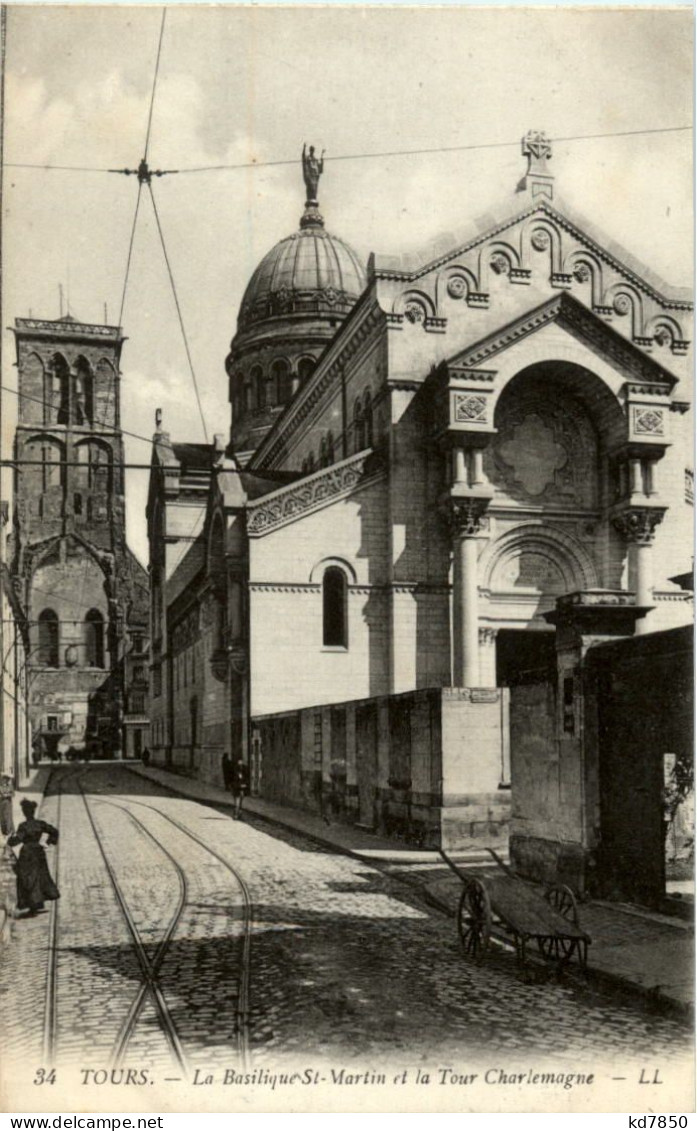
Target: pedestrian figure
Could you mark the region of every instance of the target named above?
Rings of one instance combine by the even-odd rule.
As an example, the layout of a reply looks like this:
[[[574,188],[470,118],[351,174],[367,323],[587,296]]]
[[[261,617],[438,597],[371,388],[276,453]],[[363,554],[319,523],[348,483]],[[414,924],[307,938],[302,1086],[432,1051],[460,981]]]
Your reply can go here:
[[[234,801],[234,819],[239,820],[241,816],[242,808],[244,797],[249,788],[249,772],[247,766],[238,754],[232,762],[230,773],[230,783],[229,788]]]
[[[222,776],[225,790],[230,791],[232,787],[233,777],[234,761],[231,752],[226,752],[223,757],[222,764]]]
[[[12,776],[8,774],[2,774],[0,777],[0,831],[4,837],[10,835],[14,832],[14,825],[12,809],[12,804],[14,792],[14,784]]]
[[[149,764],[150,758],[150,752],[147,746],[143,749],[141,756],[142,765],[146,766]]]
[[[20,823],[15,834],[9,837],[9,846],[21,845],[16,871],[17,893],[17,907],[20,912],[26,910],[30,917],[43,910],[44,900],[56,900],[61,895],[50,874],[41,838],[45,833],[48,845],[56,845],[58,841],[58,830],[46,822],[35,818],[36,802],[23,798],[21,805],[25,820]]]

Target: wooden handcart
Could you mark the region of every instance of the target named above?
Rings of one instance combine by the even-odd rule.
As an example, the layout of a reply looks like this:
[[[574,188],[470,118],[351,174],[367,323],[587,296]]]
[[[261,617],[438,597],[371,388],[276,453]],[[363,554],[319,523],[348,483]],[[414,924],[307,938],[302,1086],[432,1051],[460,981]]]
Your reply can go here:
[[[493,850],[488,849],[498,866],[497,873],[486,877],[467,874],[441,850],[441,856],[464,883],[457,911],[458,930],[465,956],[475,962],[482,962],[492,938],[514,945],[519,966],[523,968],[528,957],[528,944],[533,943],[544,960],[565,966],[576,956],[582,969],[586,968],[588,946],[592,940],[580,926],[576,898],[570,888],[561,884],[550,886],[544,894],[514,873]]]

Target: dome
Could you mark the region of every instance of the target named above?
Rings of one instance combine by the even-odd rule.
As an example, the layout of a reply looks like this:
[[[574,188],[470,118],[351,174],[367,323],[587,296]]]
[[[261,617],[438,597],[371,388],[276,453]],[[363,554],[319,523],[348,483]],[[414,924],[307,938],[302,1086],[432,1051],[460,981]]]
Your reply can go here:
[[[345,317],[367,285],[365,271],[357,254],[347,243],[326,231],[320,222],[308,223],[304,216],[300,230],[280,241],[266,254],[254,272],[244,294],[238,319],[238,330],[243,330],[260,321],[278,316],[285,317],[294,313],[320,313]]]

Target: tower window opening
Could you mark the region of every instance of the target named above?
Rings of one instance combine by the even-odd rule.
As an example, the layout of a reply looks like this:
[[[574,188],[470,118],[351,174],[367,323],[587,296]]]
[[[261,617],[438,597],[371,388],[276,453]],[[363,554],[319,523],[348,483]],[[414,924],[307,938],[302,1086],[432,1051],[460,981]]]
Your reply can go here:
[[[291,391],[290,372],[288,364],[283,360],[278,360],[273,363],[272,369],[273,387],[275,391],[275,399],[277,404],[284,404],[290,399]]]
[[[315,364],[314,359],[306,357],[300,359],[297,366],[297,372],[301,383],[303,383],[309,378],[313,371]]]
[[[62,487],[64,481],[65,471],[64,455],[62,445],[56,442],[47,441],[44,445],[42,454],[43,472],[43,491],[53,487]]]
[[[266,384],[261,367],[255,367],[251,373],[251,379],[255,394],[255,407],[262,410],[266,405]]]
[[[89,363],[81,356],[77,361],[75,367],[75,375],[73,385],[73,410],[71,416],[74,423],[81,425],[92,423],[93,419],[93,379]]]
[[[86,666],[96,668],[104,668],[104,620],[102,614],[97,610],[93,609],[87,613],[84,625],[84,634]]]
[[[38,661],[40,665],[57,668],[59,664],[59,624],[57,615],[53,609],[45,609],[40,614],[38,620]]]
[[[328,647],[348,648],[347,583],[346,576],[340,568],[332,566],[325,571],[322,584],[323,612],[323,646]]]

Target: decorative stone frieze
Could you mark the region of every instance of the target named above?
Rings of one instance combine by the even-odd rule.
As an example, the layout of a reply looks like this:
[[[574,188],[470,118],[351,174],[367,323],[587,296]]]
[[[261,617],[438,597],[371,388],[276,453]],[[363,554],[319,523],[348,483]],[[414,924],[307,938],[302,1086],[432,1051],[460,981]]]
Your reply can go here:
[[[638,545],[648,545],[652,543],[656,529],[662,520],[667,508],[658,506],[650,507],[630,507],[613,516],[612,521],[615,527],[629,543],[634,543]]]
[[[487,418],[487,397],[483,395],[463,393],[454,393],[454,417],[457,422],[470,421],[485,421]]]
[[[461,276],[455,275],[448,280],[447,287],[447,291],[450,297],[457,300],[462,298],[466,295],[468,287],[466,279]]]
[[[250,504],[247,511],[247,531],[250,536],[260,536],[298,518],[304,514],[326,505],[373,480],[384,473],[383,462],[375,452],[364,452],[341,463],[322,470],[299,482],[280,489],[256,503]]]
[[[468,305],[472,307],[483,308],[488,308],[489,304],[489,294],[484,292],[469,292],[467,298]]]
[[[530,269],[511,266],[509,273],[510,281],[517,284],[529,284],[531,281],[532,273]]]
[[[550,245],[550,234],[544,229],[538,229],[533,232],[531,239],[531,244],[534,249],[539,252],[546,251]]]
[[[586,263],[581,261],[575,264],[572,273],[573,277],[577,282],[584,283],[590,281],[592,273],[590,266]]]
[[[668,393],[676,383],[676,377],[652,358],[648,357],[632,343],[611,327],[602,323],[581,303],[570,294],[565,292],[548,300],[534,310],[507,326],[505,330],[482,341],[456,359],[452,368],[469,367],[478,368],[491,357],[537,329],[556,321],[571,328],[591,344],[600,348],[607,356],[616,361],[625,368],[635,381],[664,381]],[[594,307],[594,313],[613,316],[613,307]]]
[[[662,409],[658,408],[647,408],[635,406],[633,409],[633,430],[636,435],[654,435],[663,436],[664,432],[664,414]]]
[[[616,296],[613,302],[613,309],[616,314],[620,316],[625,316],[629,314],[632,308],[632,301],[628,295],[621,293]]]
[[[414,301],[411,301],[406,304],[404,312],[404,316],[408,322],[413,323],[411,324],[422,323],[425,319],[425,312],[421,304]]]
[[[497,253],[490,259],[490,266],[496,275],[507,275],[510,271],[510,263],[507,257],[501,253]]]

